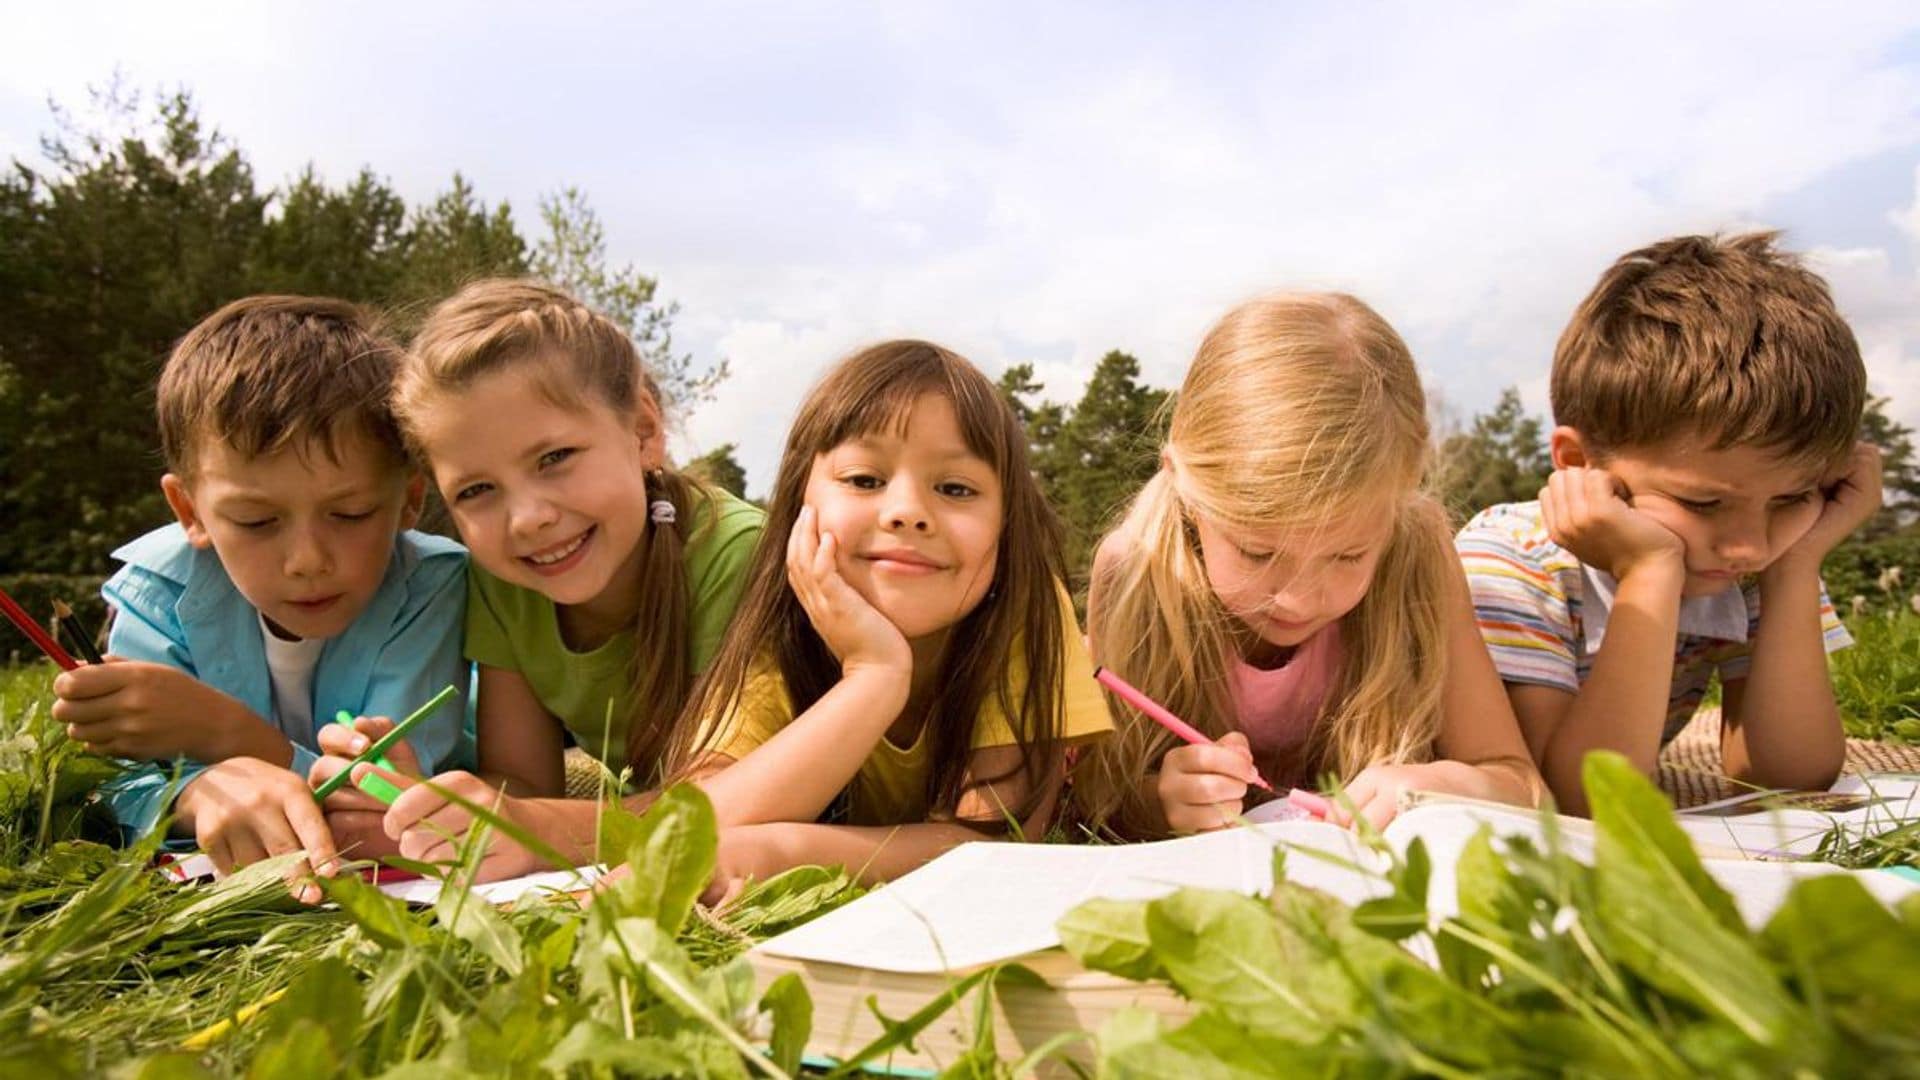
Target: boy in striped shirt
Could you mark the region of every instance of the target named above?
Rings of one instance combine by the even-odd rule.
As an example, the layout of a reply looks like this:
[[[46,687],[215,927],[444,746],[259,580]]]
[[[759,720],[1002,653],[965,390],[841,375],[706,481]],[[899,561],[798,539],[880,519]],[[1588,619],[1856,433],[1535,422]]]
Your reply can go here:
[[[1804,789],[1828,787],[1844,762],[1844,740],[1824,655],[1851,643],[1819,581],[1820,561],[1881,505],[1879,450],[1856,440],[1865,398],[1865,372],[1854,335],[1838,313],[1823,281],[1760,233],[1729,238],[1692,236],[1664,240],[1618,259],[1579,308],[1557,344],[1551,379],[1553,473],[1537,502],[1497,505],[1476,515],[1455,539],[1471,584],[1480,626],[1535,758],[1563,811],[1588,812],[1578,773],[1586,752],[1615,749],[1651,774],[1662,746],[1685,725],[1716,671],[1723,685],[1722,759],[1728,775],[1756,785]]]

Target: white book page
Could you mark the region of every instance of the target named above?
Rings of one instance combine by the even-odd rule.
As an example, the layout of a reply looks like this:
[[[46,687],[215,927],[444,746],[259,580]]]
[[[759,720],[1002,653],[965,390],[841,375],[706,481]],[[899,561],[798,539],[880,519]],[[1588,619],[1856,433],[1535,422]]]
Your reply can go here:
[[[1288,823],[1257,828],[1237,828],[1157,843],[1101,846],[978,842],[966,844],[861,899],[761,945],[760,949],[780,956],[909,973],[960,971],[1059,945],[1055,924],[1068,911],[1089,898],[1153,899],[1187,886],[1260,894],[1270,889],[1273,850],[1281,838],[1329,852],[1352,863],[1371,858],[1347,832],[1320,823]],[[1289,876],[1355,901],[1385,891],[1356,870],[1298,854],[1288,860]]]
[[[1811,855],[1829,831],[1843,826],[1851,836],[1886,831],[1920,817],[1920,778],[1905,773],[1842,777],[1827,794],[1766,791],[1748,793],[1683,811],[1676,817],[1679,824],[1697,844],[1720,849],[1730,849],[1748,858],[1782,860]]]
[[[607,869],[601,866],[584,866],[567,870],[543,872],[472,886],[471,893],[476,897],[496,905],[511,903],[529,895],[538,896],[560,893],[580,892],[591,888]],[[440,880],[422,878],[380,885],[379,890],[387,895],[408,903],[429,904],[436,902],[444,886]]]

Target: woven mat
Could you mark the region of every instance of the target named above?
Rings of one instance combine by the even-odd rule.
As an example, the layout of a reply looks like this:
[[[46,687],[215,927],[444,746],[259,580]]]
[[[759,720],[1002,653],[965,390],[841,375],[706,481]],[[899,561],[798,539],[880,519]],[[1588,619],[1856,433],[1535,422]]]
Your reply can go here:
[[[1720,718],[1719,708],[1703,708],[1663,751],[1659,764],[1659,786],[1683,809],[1737,795],[1748,789],[1722,775],[1719,744]],[[1847,739],[1845,773],[1861,773],[1881,771],[1920,772],[1920,746]]]
[[[579,746],[566,749],[563,760],[565,775],[565,797],[569,799],[593,800],[598,798],[601,790],[601,778],[602,772],[599,762]]]

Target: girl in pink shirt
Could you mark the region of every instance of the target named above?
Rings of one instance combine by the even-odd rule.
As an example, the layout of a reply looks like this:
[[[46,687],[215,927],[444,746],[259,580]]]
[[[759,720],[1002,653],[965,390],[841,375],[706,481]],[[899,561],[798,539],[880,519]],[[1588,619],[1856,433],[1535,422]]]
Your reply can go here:
[[[1177,396],[1161,467],[1098,550],[1088,603],[1094,658],[1216,739],[1215,745],[1186,746],[1115,699],[1116,735],[1077,768],[1076,795],[1085,816],[1126,836],[1198,831],[1232,823],[1244,809],[1256,771],[1282,790],[1332,773],[1357,811],[1380,825],[1393,815],[1405,790],[1437,790],[1532,805],[1540,783],[1478,630],[1444,511],[1421,488],[1430,450],[1424,395],[1409,352],[1400,337],[1367,305],[1342,294],[1286,294],[1249,302],[1230,311],[1207,335]]]

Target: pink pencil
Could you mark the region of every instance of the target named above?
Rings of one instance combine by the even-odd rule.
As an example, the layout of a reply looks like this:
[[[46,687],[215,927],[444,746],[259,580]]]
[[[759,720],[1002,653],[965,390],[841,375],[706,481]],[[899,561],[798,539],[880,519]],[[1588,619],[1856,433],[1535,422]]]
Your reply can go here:
[[[1094,672],[1094,678],[1141,713],[1191,745],[1215,745],[1212,740],[1109,670],[1099,666]],[[1256,771],[1252,780],[1258,787],[1270,792],[1274,790]]]

